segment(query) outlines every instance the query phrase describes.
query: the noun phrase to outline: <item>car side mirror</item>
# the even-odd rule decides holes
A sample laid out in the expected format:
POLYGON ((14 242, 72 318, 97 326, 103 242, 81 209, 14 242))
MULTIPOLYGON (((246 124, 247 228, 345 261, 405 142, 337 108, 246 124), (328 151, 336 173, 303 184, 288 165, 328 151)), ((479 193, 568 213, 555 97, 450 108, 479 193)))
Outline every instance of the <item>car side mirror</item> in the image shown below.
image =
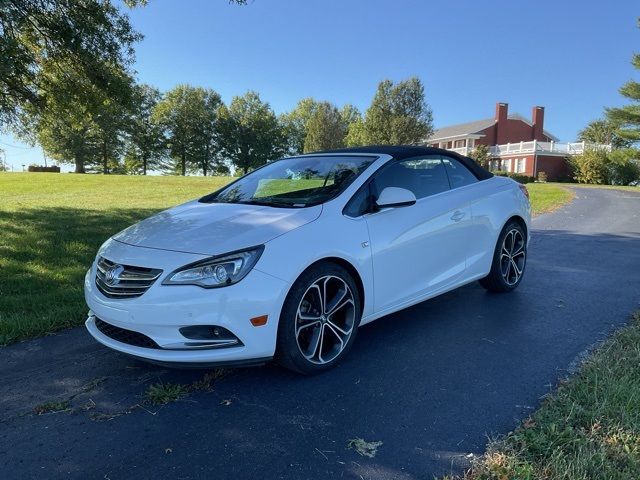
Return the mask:
POLYGON ((376 200, 377 207, 382 208, 388 208, 408 206, 416 203, 416 198, 413 192, 407 189, 396 187, 385 187, 376 200))

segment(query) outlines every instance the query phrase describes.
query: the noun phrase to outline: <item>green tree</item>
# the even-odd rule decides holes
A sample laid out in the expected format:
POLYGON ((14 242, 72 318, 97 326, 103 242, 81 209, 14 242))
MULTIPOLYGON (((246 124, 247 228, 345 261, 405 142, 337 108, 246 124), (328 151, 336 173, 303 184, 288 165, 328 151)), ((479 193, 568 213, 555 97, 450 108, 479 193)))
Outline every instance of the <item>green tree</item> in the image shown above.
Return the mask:
POLYGON ((0 172, 3 172, 8 170, 8 168, 6 164, 6 155, 5 151, 1 148, 0 149, 0 172))
POLYGON ((39 143, 48 156, 62 163, 74 163, 76 173, 85 173, 87 168, 95 164, 99 156, 97 132, 97 126, 94 120, 97 112, 102 103, 101 95, 82 77, 77 77, 58 69, 56 64, 46 64, 43 69, 41 80, 41 87, 46 94, 40 96, 44 108, 26 105, 21 114, 20 125, 24 126, 18 133, 21 138, 31 144, 39 143), (88 94, 80 96, 75 95, 80 89, 88 94))
POLYGON ((124 136, 128 125, 132 99, 133 80, 129 74, 116 65, 105 71, 110 76, 112 97, 105 96, 105 92, 95 87, 84 77, 75 75, 72 68, 59 70, 60 64, 46 63, 42 69, 40 79, 42 109, 27 104, 21 112, 20 129, 16 129, 16 133, 24 140, 33 145, 39 143, 47 154, 62 162, 75 163, 77 173, 84 173, 87 167, 91 167, 99 161, 102 165, 102 171, 107 174, 113 165, 118 165, 121 156, 124 136))
POLYGON ((609 183, 616 185, 630 185, 640 181, 640 153, 637 149, 629 148, 615 150, 609 154, 609 183))
POLYGON ((421 142, 433 132, 433 124, 432 111, 425 100, 424 89, 421 81, 414 77, 396 84, 389 80, 385 80, 380 83, 370 106, 365 113, 363 139, 367 144, 413 144, 421 142))
MULTIPOLYGON (((90 96, 98 94, 105 98, 117 99, 119 86, 112 83, 114 70, 127 71, 133 61, 133 44, 142 37, 132 29, 128 16, 121 11, 109 0, 0 0, 0 107, 0 128, 16 127, 24 117, 20 113, 28 106, 30 110, 29 116, 40 113, 49 104, 43 84, 50 82, 47 76, 64 74, 82 83, 86 88, 75 92, 75 103, 83 105, 92 103, 90 96)), ((130 6, 144 4, 146 0, 124 0, 130 6)))
POLYGON ((95 106, 92 110, 92 119, 95 126, 95 137, 99 145, 100 162, 102 166, 102 173, 107 174, 113 169, 117 169, 122 174, 123 170, 120 160, 124 151, 125 135, 131 124, 131 118, 134 108, 134 88, 133 79, 124 71, 111 72, 113 82, 112 91, 116 93, 115 97, 108 97, 104 98, 101 92, 96 92, 97 101, 95 106))
POLYGON ((218 107, 222 104, 219 94, 212 90, 186 85, 179 85, 167 92, 162 100, 155 105, 152 115, 152 121, 161 127, 166 135, 168 149, 173 163, 168 166, 169 171, 178 172, 182 175, 186 175, 187 170, 193 171, 201 168, 206 176, 208 169, 209 161, 216 153, 213 147, 218 107))
POLYGON ((223 105, 219 110, 218 132, 220 145, 223 153, 237 169, 245 173, 264 164, 282 154, 286 148, 286 144, 281 126, 269 104, 262 101, 256 92, 250 91, 244 95, 234 97, 228 107, 223 105))
POLYGON ((587 126, 578 133, 578 140, 586 142, 604 144, 611 144, 615 148, 626 148, 630 147, 633 141, 620 135, 619 130, 620 126, 608 119, 599 119, 589 122, 587 126))
POLYGON ((358 140, 361 135, 363 119, 361 113, 354 105, 347 104, 342 107, 340 112, 345 132, 344 142, 345 146, 355 146, 362 145, 365 143, 359 143, 358 140))
POLYGON ((287 152, 292 155, 303 153, 305 149, 305 142, 307 131, 307 124, 318 106, 318 102, 311 97, 307 97, 300 100, 292 111, 281 115, 279 120, 286 140, 287 152))
POLYGON ((165 140, 162 127, 152 120, 153 111, 161 98, 160 92, 156 88, 143 84, 135 86, 134 95, 134 109, 130 123, 125 158, 125 165, 128 172, 146 175, 148 170, 158 168, 166 153, 165 140))
POLYGON ((194 152, 198 167, 205 176, 213 170, 220 170, 219 164, 221 161, 220 152, 220 148, 218 140, 218 113, 219 109, 222 104, 221 97, 213 91, 209 90, 207 95, 205 95, 200 116, 200 120, 196 126, 196 131, 197 139, 196 148, 194 152))
MULTIPOLYGON (((616 108, 607 109, 606 112, 608 119, 620 127, 618 131, 619 135, 634 142, 640 141, 640 82, 631 80, 620 88, 620 93, 626 98, 631 101, 631 104, 616 108)), ((632 64, 635 69, 640 69, 640 54, 637 53, 632 56, 632 64)), ((638 19, 638 25, 640 28, 640 19, 638 19)))
POLYGON ((347 130, 347 126, 339 110, 332 104, 328 102, 322 102, 317 104, 306 125, 306 132, 304 144, 304 153, 310 152, 333 149, 344 147, 344 142, 347 130))
POLYGON ((471 158, 477 163, 484 168, 488 168, 491 156, 490 157, 489 147, 481 144, 476 146, 469 156, 471 158))

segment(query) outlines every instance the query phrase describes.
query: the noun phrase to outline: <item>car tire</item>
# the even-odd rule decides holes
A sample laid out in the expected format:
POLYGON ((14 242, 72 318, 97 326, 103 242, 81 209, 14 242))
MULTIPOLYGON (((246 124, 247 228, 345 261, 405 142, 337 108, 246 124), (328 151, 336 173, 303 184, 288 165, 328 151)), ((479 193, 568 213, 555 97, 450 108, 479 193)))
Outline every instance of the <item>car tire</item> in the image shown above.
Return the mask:
POLYGON ((314 265, 304 272, 292 286, 285 300, 279 320, 275 360, 286 368, 302 374, 315 374, 332 368, 348 353, 354 341, 361 317, 362 308, 357 286, 353 278, 346 269, 335 263, 326 262, 314 265))
POLYGON ((520 283, 525 271, 527 256, 527 249, 526 232, 519 222, 514 221, 510 221, 503 229, 500 234, 495 248, 491 269, 489 274, 478 282, 487 290, 500 293, 513 291, 520 283))

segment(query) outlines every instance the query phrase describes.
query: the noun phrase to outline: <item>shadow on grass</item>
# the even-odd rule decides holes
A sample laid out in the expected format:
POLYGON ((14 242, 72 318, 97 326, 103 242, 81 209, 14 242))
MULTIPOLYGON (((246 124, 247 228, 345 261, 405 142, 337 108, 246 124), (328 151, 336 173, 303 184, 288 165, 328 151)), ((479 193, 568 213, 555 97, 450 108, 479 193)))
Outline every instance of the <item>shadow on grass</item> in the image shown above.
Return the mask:
POLYGON ((63 328, 80 325, 84 320, 86 308, 83 297, 83 276, 90 266, 98 248, 109 237, 133 223, 158 211, 157 209, 131 209, 89 210, 70 207, 31 209, 12 212, 0 211, 0 345, 56 331, 63 328))

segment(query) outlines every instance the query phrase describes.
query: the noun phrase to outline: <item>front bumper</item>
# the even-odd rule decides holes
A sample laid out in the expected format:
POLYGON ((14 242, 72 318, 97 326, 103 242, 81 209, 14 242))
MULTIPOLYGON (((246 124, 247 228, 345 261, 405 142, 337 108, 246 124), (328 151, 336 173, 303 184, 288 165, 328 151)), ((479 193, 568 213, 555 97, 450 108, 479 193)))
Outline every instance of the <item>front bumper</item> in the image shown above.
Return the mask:
POLYGON ((85 277, 85 300, 90 309, 86 325, 87 330, 97 341, 110 348, 135 357, 163 364, 206 366, 262 362, 274 356, 279 315, 290 284, 254 268, 243 280, 234 285, 216 289, 204 289, 198 286, 182 285, 162 285, 162 279, 178 267, 202 259, 202 256, 177 252, 166 252, 123 244, 112 240, 102 248, 99 254, 115 262, 162 269, 164 274, 144 294, 137 298, 115 299, 104 296, 95 286, 95 263, 85 277), (193 341, 180 334, 180 327, 207 325, 222 327, 228 330, 240 340, 239 345, 208 348, 198 347, 188 348, 183 345, 193 341), (145 335, 155 342, 158 348, 146 348, 122 342, 106 335, 96 325, 96 317, 113 326, 145 335), (267 324, 257 327, 252 325, 249 319, 268 314, 267 324))

